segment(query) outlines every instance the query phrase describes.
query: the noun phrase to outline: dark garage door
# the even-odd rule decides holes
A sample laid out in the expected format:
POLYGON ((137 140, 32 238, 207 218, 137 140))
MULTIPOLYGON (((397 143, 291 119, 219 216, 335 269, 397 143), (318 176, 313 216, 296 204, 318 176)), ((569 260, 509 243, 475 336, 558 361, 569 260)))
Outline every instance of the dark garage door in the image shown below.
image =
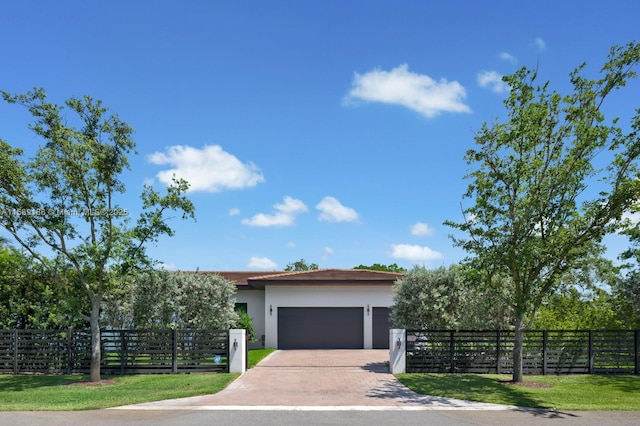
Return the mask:
POLYGON ((278 349, 364 349, 364 327, 363 308, 345 307, 333 308, 315 307, 309 308, 287 307, 279 307, 278 312, 278 349))
POLYGON ((389 349, 389 329, 392 327, 389 318, 389 308, 385 307, 373 307, 372 317, 373 325, 373 337, 372 345, 373 349, 389 349))

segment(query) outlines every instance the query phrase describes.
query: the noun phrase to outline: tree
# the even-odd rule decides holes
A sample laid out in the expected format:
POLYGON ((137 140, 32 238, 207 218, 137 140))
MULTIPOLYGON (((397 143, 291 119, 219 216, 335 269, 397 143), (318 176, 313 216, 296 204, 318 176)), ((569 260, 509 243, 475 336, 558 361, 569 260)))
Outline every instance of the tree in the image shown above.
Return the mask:
POLYGON ((287 265, 284 270, 287 271, 301 271, 318 270, 318 265, 314 263, 308 264, 303 257, 299 260, 288 264, 287 265))
POLYGON ((226 329, 234 327, 239 323, 239 317, 235 310, 234 296, 237 288, 234 283, 217 274, 159 270, 144 270, 129 277, 128 284, 119 291, 106 296, 102 315, 104 323, 116 328, 159 329, 171 328, 178 329, 226 329))
POLYGON ((616 303, 616 310, 627 328, 640 328, 640 271, 636 269, 627 273, 626 276, 620 278, 612 287, 613 296, 616 303))
POLYGON ((388 265, 381 264, 375 263, 374 265, 368 266, 362 264, 353 268, 354 269, 358 269, 371 270, 389 272, 402 273, 406 273, 407 269, 399 266, 395 263, 388 265))
POLYGON ((422 266, 416 266, 401 279, 396 282, 393 287, 393 296, 394 304, 391 309, 391 321, 396 327, 407 328, 434 329, 454 329, 458 328, 464 293, 461 275, 453 268, 447 268, 441 267, 434 270, 429 270, 422 266))
POLYGON ((474 275, 457 265, 453 265, 447 268, 443 267, 432 270, 417 266, 407 272, 404 277, 396 282, 393 287, 394 304, 391 310, 391 320, 395 327, 406 328, 449 330, 463 329, 503 329, 508 325, 511 315, 508 305, 502 302, 506 299, 504 294, 505 288, 496 286, 492 289, 482 287, 475 284, 474 275))
POLYGON ((133 129, 116 115, 107 115, 107 109, 91 97, 69 98, 63 106, 48 102, 43 89, 37 89, 22 95, 12 95, 3 91, 2 96, 7 103, 20 105, 27 109, 34 119, 29 129, 44 140, 33 159, 24 159, 24 152, 0 139, 0 224, 26 252, 41 263, 58 281, 79 284, 90 301, 90 312, 81 313, 91 327, 91 381, 100 381, 100 310, 104 295, 118 287, 120 276, 136 267, 148 267, 151 263, 145 252, 145 245, 158 241, 160 236, 174 234, 168 223, 168 212, 180 212, 183 218, 194 217, 194 205, 183 196, 189 185, 185 180, 176 180, 162 196, 150 186, 145 186, 142 195, 142 213, 134 225, 129 224, 127 208, 117 202, 126 189, 119 176, 129 167, 128 154, 134 152, 135 144, 131 138, 133 129))
POLYGON ((565 274, 588 263, 588 259, 599 256, 602 251, 601 241, 604 235, 617 229, 622 216, 640 196, 637 159, 640 154, 640 110, 636 110, 626 130, 620 127, 616 118, 607 124, 601 109, 606 98, 636 75, 632 68, 640 62, 640 44, 631 43, 611 48, 607 61, 601 70, 601 77, 594 80, 582 76, 584 63, 570 74, 573 92, 564 96, 549 89, 549 82, 537 86, 538 72, 524 67, 503 79, 510 87, 509 95, 504 102, 508 117, 504 123, 484 124, 475 137, 477 146, 466 153, 467 164, 477 167, 465 177, 471 181, 464 195, 475 203, 463 211, 467 219, 462 223, 444 222, 467 234, 468 238, 453 238, 455 244, 462 247, 471 254, 474 267, 484 272, 484 279, 489 285, 496 276, 507 275, 513 288, 511 303, 515 311, 514 381, 522 382, 522 354, 523 332, 533 318, 536 309, 544 299, 555 291, 565 274), (607 163, 602 167, 597 167, 598 161, 607 163))
POLYGON ((603 289, 597 288, 590 292, 582 293, 575 287, 570 287, 548 298, 539 308, 536 312, 532 327, 536 329, 569 330, 618 329, 624 328, 624 324, 616 311, 615 300, 603 289))
POLYGON ((41 265, 14 249, 6 247, 0 247, 0 329, 34 329, 51 328, 55 329, 80 327, 84 322, 78 314, 77 304, 83 304, 88 305, 88 300, 77 298, 74 287, 53 279, 52 274, 41 265))

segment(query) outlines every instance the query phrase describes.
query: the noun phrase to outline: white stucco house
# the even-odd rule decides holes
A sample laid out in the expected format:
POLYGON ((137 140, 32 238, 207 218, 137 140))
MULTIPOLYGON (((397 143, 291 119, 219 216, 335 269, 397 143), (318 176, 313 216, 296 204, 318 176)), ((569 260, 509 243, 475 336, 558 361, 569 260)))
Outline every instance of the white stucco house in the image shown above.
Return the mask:
POLYGON ((388 349, 389 308, 392 304, 392 286, 396 280, 404 276, 399 273, 354 269, 320 269, 319 270, 288 272, 214 272, 236 283, 237 288, 236 301, 252 318, 258 342, 251 343, 251 347, 261 346, 280 349, 388 349))

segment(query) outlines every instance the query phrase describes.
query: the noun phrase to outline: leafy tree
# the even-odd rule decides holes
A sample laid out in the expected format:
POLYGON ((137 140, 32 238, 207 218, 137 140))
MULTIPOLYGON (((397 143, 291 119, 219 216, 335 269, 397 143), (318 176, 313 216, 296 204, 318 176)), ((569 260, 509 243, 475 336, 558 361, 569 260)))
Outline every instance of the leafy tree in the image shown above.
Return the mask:
POLYGON ((216 274, 207 274, 195 272, 175 272, 169 274, 172 284, 177 291, 176 297, 178 306, 178 317, 181 324, 186 328, 201 328, 224 329, 233 328, 238 322, 238 316, 235 311, 235 305, 233 297, 236 292, 236 288, 234 283, 216 274))
POLYGON ((371 270, 389 272, 402 273, 406 273, 407 269, 399 266, 395 263, 388 265, 381 264, 375 263, 374 265, 368 266, 362 264, 353 268, 354 269, 358 269, 371 270))
POLYGON ((236 291, 235 284, 219 275, 196 272, 184 272, 160 270, 142 271, 129 277, 127 286, 105 297, 103 316, 104 323, 116 328, 156 329, 160 328, 197 329, 226 329, 234 327, 239 324, 239 315, 235 312, 233 297, 236 291))
POLYGON ((619 316, 622 320, 626 328, 640 328, 640 271, 636 270, 629 271, 626 276, 620 278, 616 283, 612 285, 612 293, 614 298, 616 310, 619 316))
POLYGON ((287 271, 301 271, 318 270, 318 265, 314 263, 307 263, 303 257, 299 260, 288 264, 287 265, 284 270, 287 271))
POLYGON ((459 325, 459 321, 464 292, 461 275, 452 268, 447 269, 443 267, 433 270, 429 270, 424 267, 416 266, 406 274, 404 278, 396 282, 393 287, 393 296, 394 304, 391 310, 391 320, 394 326, 405 328, 436 329, 456 329, 459 325))
POLYGON ((507 305, 503 303, 505 287, 498 287, 494 290, 475 285, 473 275, 455 264, 447 268, 443 267, 432 270, 417 266, 407 272, 404 277, 395 283, 393 289, 394 304, 391 310, 391 320, 394 326, 405 328, 452 330, 459 329, 503 329, 509 322, 511 313, 507 305))
POLYGON ((570 74, 573 92, 564 96, 549 89, 549 82, 537 85, 538 73, 525 67, 504 78, 510 89, 509 96, 504 102, 508 116, 506 121, 483 126, 475 137, 477 147, 468 151, 465 157, 468 164, 477 166, 467 177, 471 182, 465 195, 475 203, 464 210, 467 220, 462 223, 445 223, 467 234, 468 238, 454 238, 454 243, 473 255, 473 266, 484 272, 486 284, 503 274, 508 276, 513 289, 511 304, 515 312, 514 381, 522 382, 522 354, 523 332, 533 318, 536 309, 559 285, 564 275, 602 252, 601 239, 618 228, 622 216, 640 196, 637 161, 640 154, 640 115, 637 109, 626 130, 620 127, 616 118, 607 124, 601 109, 604 101, 614 90, 625 86, 627 80, 636 76, 632 69, 640 60, 640 44, 631 43, 613 47, 598 79, 592 80, 581 75, 584 63, 570 74), (597 159, 609 164, 599 169, 597 159), (588 198, 590 184, 596 194, 588 198), (611 156, 603 159, 597 157, 601 152, 611 156))
POLYGON ((100 381, 100 310, 104 295, 118 287, 120 275, 133 268, 147 266, 151 263, 145 252, 146 245, 157 241, 161 235, 174 235, 167 222, 167 212, 178 211, 185 218, 194 216, 194 205, 183 196, 189 183, 176 179, 163 197, 150 186, 145 186, 142 195, 142 213, 133 227, 128 220, 128 208, 118 203, 119 196, 125 192, 125 184, 119 179, 122 172, 129 168, 128 155, 134 151, 135 144, 131 138, 132 128, 116 115, 108 115, 101 102, 88 97, 68 99, 63 106, 47 102, 44 90, 37 89, 22 95, 1 94, 6 102, 23 106, 34 117, 30 129, 44 140, 33 159, 24 159, 24 151, 0 140, 0 224, 27 253, 42 264, 59 282, 78 283, 90 301, 90 311, 81 314, 91 324, 91 359, 90 376, 92 381, 100 381))
POLYGON ((11 329, 73 328, 81 326, 84 322, 78 314, 77 304, 88 304, 87 300, 76 300, 74 288, 66 283, 55 280, 49 271, 14 249, 6 247, 0 247, 0 328, 11 329))
POLYGON ((535 315, 532 327, 538 329, 573 330, 606 329, 621 329, 626 327, 616 311, 614 298, 604 290, 597 288, 586 294, 579 291, 574 287, 570 287, 565 290, 551 296, 541 304, 535 315))

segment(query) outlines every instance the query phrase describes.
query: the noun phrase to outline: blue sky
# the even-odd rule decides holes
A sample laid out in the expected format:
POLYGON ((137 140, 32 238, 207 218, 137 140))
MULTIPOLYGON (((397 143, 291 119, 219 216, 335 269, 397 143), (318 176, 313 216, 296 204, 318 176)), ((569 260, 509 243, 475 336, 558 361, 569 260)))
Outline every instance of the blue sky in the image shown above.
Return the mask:
MULTIPOLYGON (((241 1, 0 1, 1 39, 0 89, 18 94, 42 86, 54 102, 86 94, 100 100, 134 128, 138 154, 131 159, 132 170, 126 173, 127 193, 119 203, 135 217, 140 205, 139 196, 145 182, 161 188, 174 171, 193 184, 189 196, 195 204, 197 221, 171 221, 177 235, 149 249, 150 254, 171 268, 213 270, 276 270, 301 257, 322 267, 348 268, 376 263, 434 267, 456 263, 465 256, 447 237, 453 231, 441 224, 446 220, 461 220, 462 193, 466 190, 464 152, 473 146, 473 132, 503 113, 501 77, 524 65, 535 68, 559 90, 567 89, 569 71, 585 60, 593 77, 605 59, 610 46, 640 39, 640 2, 546 1, 522 3, 510 1, 241 1)), ((39 142, 26 131, 27 114, 4 103, 0 105, 0 137, 15 146, 31 149, 39 142)), ((637 83, 608 106, 610 114, 624 116, 638 106, 637 83)), ((608 239, 612 256, 624 248, 624 241, 608 239)))

